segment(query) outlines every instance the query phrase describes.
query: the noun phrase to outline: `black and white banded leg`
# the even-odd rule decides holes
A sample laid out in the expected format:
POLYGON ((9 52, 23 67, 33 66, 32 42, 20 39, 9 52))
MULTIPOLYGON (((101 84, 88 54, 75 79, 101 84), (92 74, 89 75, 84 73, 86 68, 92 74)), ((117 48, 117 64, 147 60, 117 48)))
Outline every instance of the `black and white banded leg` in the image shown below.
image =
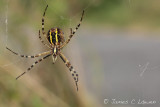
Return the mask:
POLYGON ((27 71, 24 72, 16 78, 16 80, 20 78, 22 76, 29 71, 37 64, 45 59, 51 55, 52 54, 49 54, 47 55, 33 63, 27 70, 27 71))
POLYGON ((46 11, 48 7, 48 5, 47 5, 43 14, 42 21, 42 32, 43 36, 47 39, 46 32, 45 34, 44 27, 44 19, 46 11))
POLYGON ((71 29, 71 33, 67 40, 61 47, 62 48, 67 44, 68 44, 70 40, 76 32, 80 26, 83 19, 84 14, 84 10, 83 10, 81 18, 79 23, 73 31, 72 32, 72 27, 71 29))
POLYGON ((51 50, 49 51, 38 54, 30 56, 26 55, 21 55, 13 51, 7 47, 6 48, 6 49, 12 52, 12 53, 21 57, 28 58, 33 58, 38 57, 52 53, 51 52, 51 50))
POLYGON ((42 39, 40 32, 40 29, 39 31, 39 38, 43 45, 44 45, 51 49, 50 46, 49 46, 45 43, 44 42, 42 39))
POLYGON ((71 74, 75 82, 77 89, 78 92, 78 83, 77 85, 78 81, 78 73, 76 72, 71 64, 64 55, 60 52, 59 55, 60 57, 68 68, 69 68, 71 74))

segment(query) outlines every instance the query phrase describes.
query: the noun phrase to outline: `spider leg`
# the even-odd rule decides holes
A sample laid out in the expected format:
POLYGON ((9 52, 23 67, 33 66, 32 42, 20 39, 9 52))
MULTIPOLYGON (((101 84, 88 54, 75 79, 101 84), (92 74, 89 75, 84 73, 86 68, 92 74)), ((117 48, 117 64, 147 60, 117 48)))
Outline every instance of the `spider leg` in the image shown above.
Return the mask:
POLYGON ((33 63, 27 70, 27 71, 24 72, 16 78, 16 80, 22 76, 27 72, 31 70, 34 66, 45 59, 51 55, 52 54, 49 54, 47 55, 33 63))
POLYGON ((60 52, 59 55, 60 57, 68 68, 69 68, 70 72, 71 73, 74 80, 76 84, 77 90, 78 92, 78 83, 77 85, 78 81, 78 73, 74 70, 73 65, 72 67, 70 63, 65 56, 60 52))
POLYGON ((73 33, 71 28, 71 33, 67 40, 61 47, 62 48, 67 44, 68 44, 70 40, 76 32, 80 26, 83 19, 84 14, 84 10, 83 10, 81 18, 79 23, 75 29, 74 28, 73 33))
POLYGON ((30 56, 26 55, 21 55, 13 51, 7 47, 6 48, 6 49, 12 52, 12 53, 21 57, 29 58, 33 58, 38 57, 52 53, 51 52, 51 50, 49 51, 38 54, 30 56))
POLYGON ((44 30, 44 19, 46 11, 48 7, 48 5, 47 5, 43 14, 42 21, 42 34, 47 38, 46 34, 44 30))
POLYGON ((70 28, 70 32, 72 35, 72 28, 70 28))
MULTIPOLYGON (((44 30, 44 19, 48 6, 49 5, 47 5, 43 14, 42 21, 42 33, 43 35, 46 39, 48 42, 47 36, 44 30)), ((51 47, 51 44, 50 45, 51 47)), ((48 45, 48 47, 49 47, 49 46, 48 45)))
POLYGON ((43 42, 42 38, 40 34, 40 29, 39 31, 39 38, 42 43, 46 46, 51 49, 45 42, 44 44, 44 40, 43 42))

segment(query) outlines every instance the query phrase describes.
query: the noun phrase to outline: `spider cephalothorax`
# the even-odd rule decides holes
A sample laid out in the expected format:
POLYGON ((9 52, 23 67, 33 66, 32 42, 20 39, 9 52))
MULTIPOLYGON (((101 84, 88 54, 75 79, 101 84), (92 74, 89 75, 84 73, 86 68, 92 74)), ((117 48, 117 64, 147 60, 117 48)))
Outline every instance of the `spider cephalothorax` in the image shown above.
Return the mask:
POLYGON ((53 62, 53 63, 56 61, 58 54, 60 57, 68 68, 69 68, 70 72, 71 73, 73 78, 75 82, 77 87, 77 92, 78 90, 78 84, 77 86, 78 78, 78 73, 76 72, 71 64, 67 58, 63 55, 61 51, 64 46, 66 46, 66 44, 68 44, 70 40, 73 36, 77 30, 79 28, 83 18, 84 12, 83 10, 83 12, 79 23, 76 28, 72 31, 72 27, 70 30, 71 31, 69 37, 66 42, 64 39, 63 33, 61 29, 56 27, 55 28, 51 28, 46 35, 46 32, 45 34, 44 27, 44 19, 46 11, 48 7, 48 5, 47 5, 44 12, 42 19, 42 33, 45 38, 49 41, 49 45, 45 43, 44 42, 41 37, 40 33, 40 29, 39 32, 39 38, 43 44, 49 48, 49 51, 38 54, 31 56, 25 55, 21 55, 13 51, 7 47, 6 48, 10 51, 16 55, 18 55, 22 57, 29 58, 33 58, 43 56, 45 57, 43 57, 33 63, 27 70, 27 71, 24 72, 15 79, 18 79, 19 78, 26 73, 26 72, 31 70, 34 66, 35 65, 45 59, 50 56, 52 56, 53 62), (46 56, 44 56, 45 54, 46 56))

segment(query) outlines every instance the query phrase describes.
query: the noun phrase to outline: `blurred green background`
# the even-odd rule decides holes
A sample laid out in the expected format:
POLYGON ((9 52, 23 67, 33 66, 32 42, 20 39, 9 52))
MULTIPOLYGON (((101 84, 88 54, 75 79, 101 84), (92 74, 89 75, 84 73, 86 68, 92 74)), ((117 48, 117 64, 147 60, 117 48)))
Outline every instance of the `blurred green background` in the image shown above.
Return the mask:
MULTIPOLYGON (((102 95, 97 96, 95 92, 101 90, 97 89, 106 82, 100 83, 99 80, 103 81, 103 68, 105 64, 99 56, 99 50, 89 43, 94 39, 94 35, 100 40, 102 32, 106 36, 111 35, 106 33, 106 31, 117 32, 117 36, 122 37, 124 33, 118 34, 120 32, 130 32, 127 36, 132 37, 132 33, 143 32, 142 35, 133 35, 138 38, 142 36, 144 38, 158 35, 148 35, 148 32, 154 32, 159 33, 160 25, 160 11, 159 0, 83 0, 0 0, 0 72, 0 107, 89 107, 112 106, 110 105, 104 105, 102 100, 97 99, 102 95), (23 72, 33 63, 38 59, 25 59, 14 55, 5 49, 6 46, 21 54, 32 55, 46 51, 47 49, 40 41, 38 37, 38 30, 41 29, 41 21, 44 10, 48 3, 49 7, 46 13, 45 22, 45 29, 46 33, 51 27, 59 27, 63 29, 66 40, 70 32, 69 27, 74 29, 79 22, 81 16, 82 10, 85 10, 84 19, 80 27, 75 36, 63 51, 62 51, 67 57, 76 70, 80 74, 79 85, 79 90, 77 93, 76 90, 75 85, 71 75, 63 62, 62 62, 59 57, 57 61, 53 66, 51 57, 36 65, 32 70, 16 81, 14 78, 23 72), (86 76, 87 69, 83 66, 84 64, 94 71, 86 76), (92 85, 86 81, 91 81, 92 78, 92 85), (92 35, 88 37, 83 35, 92 35), (96 76, 102 74, 100 77, 96 76), (90 61, 86 61, 88 58, 90 61), (92 77, 86 77, 88 76, 94 76, 92 77)), ((94 44, 99 43, 95 41, 94 44)), ((107 91, 103 93, 107 93, 107 91)))

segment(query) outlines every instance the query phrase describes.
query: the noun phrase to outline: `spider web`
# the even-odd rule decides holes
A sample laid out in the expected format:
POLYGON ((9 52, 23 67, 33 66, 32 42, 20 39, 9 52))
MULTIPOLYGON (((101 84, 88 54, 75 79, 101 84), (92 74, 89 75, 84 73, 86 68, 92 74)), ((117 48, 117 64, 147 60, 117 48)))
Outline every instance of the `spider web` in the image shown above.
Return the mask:
MULTIPOLYGON (((12 10, 13 6, 11 9, 10 6, 12 5, 11 0, 5 0, 5 4, 3 8, 2 9, 3 12, 1 13, 0 20, 0 28, 1 26, 0 33, 1 34, 0 41, 0 49, 1 47, 0 55, 1 57, 5 57, 12 56, 12 55, 13 54, 6 55, 9 53, 6 49, 6 47, 10 47, 10 45, 13 45, 11 48, 14 46, 16 52, 21 53, 22 51, 22 55, 24 53, 20 45, 22 44, 20 43, 15 43, 12 41, 16 40, 16 36, 14 39, 9 33, 11 29, 10 19, 10 13, 15 13, 12 10)), ((71 17, 67 17, 59 14, 57 9, 53 7, 49 7, 49 8, 53 8, 53 14, 59 17, 61 26, 59 27, 65 28, 65 25, 63 25, 64 20, 68 22, 68 30, 66 33, 65 31, 66 35, 65 39, 66 38, 67 38, 69 34, 70 33, 69 28, 75 29, 76 25, 77 25, 79 20, 80 20, 80 15, 81 17, 82 10, 86 10, 97 0, 89 0, 87 5, 83 8, 81 10, 71 17)), ((2 68, 10 66, 14 64, 19 64, 23 59, 23 63, 24 62, 23 58, 19 58, 14 55, 15 57, 12 57, 10 62, 8 63, 2 63, 1 62, 0 67, 3 67, 2 68)), ((38 32, 32 32, 34 36, 37 40, 39 40, 38 36, 38 32)), ((40 5, 44 5, 48 4, 49 1, 47 0, 42 0, 43 2, 44 3, 40 5)), ((41 29, 41 21, 40 24, 39 29, 41 29)), ((36 51, 41 49, 34 49, 36 51)), ((45 30, 47 30, 47 27, 45 26, 46 27, 45 30)), ((35 53, 34 51, 33 53, 35 53)))
MULTIPOLYGON (((1 57, 4 56, 5 52, 6 52, 6 48, 5 47, 7 46, 8 40, 7 42, 8 38, 8 5, 10 0, 6 0, 6 4, 5 2, 6 6, 4 8, 4 12, 2 8, 2 10, 3 12, 0 18, 0 29, 1 27, 0 34, 2 35, 1 38, 1 43, 0 41, 1 45, 0 43, 1 50, 0 55, 1 57)), ((17 62, 20 60, 6 64, 2 64, 0 65, 2 68, 17 62)))
MULTIPOLYGON (((9 53, 8 52, 6 53, 7 49, 6 51, 6 45, 7 47, 9 42, 10 43, 10 41, 8 41, 8 39, 11 40, 11 37, 8 31, 10 30, 9 27, 10 26, 9 13, 11 12, 13 13, 11 9, 9 9, 9 6, 12 5, 8 3, 10 3, 10 0, 5 0, 5 5, 2 9, 1 15, 0 18, 0 28, 1 26, 0 32, 1 36, 0 37, 0 47, 1 49, 0 54, 1 58, 2 56, 6 56, 4 55, 9 53)), ((67 17, 59 14, 58 12, 59 11, 55 9, 57 8, 51 7, 48 8, 53 8, 53 11, 54 15, 58 16, 60 18, 60 22, 58 23, 63 23, 64 20, 68 21, 69 25, 68 29, 71 28, 73 28, 74 29, 77 23, 75 23, 73 22, 76 22, 73 20, 77 20, 76 21, 77 22, 79 21, 79 17, 84 9, 87 14, 87 10, 97 1, 95 0, 89 0, 85 7, 81 9, 82 10, 76 13, 76 14, 71 17, 67 17)), ((15 57, 10 63, 4 64, 0 64, 0 67, 7 67, 13 64, 15 64, 23 60, 22 59, 22 58, 15 59, 18 57, 15 57)), ((147 68, 149 62, 148 61, 145 67, 140 67, 140 71, 142 71, 140 75, 141 76, 145 73, 146 69, 146 66, 147 68)), ((40 5, 44 5, 48 4, 49 1, 47 0, 42 0, 43 2, 44 3, 40 5)), ((131 8, 132 6, 131 7, 132 4, 132 0, 127 0, 128 3, 127 3, 131 8)), ((34 35, 37 40, 38 40, 37 35, 38 33, 36 32, 32 35, 34 35)), ((66 35, 69 35, 69 29, 66 33, 65 31, 66 35)), ((64 28, 65 28, 65 25, 61 24, 61 27, 64 28)), ((41 29, 41 21, 40 24, 39 28, 41 29)), ((16 47, 16 48, 18 52, 19 47, 16 47)), ((21 44, 19 42, 19 45, 15 45, 18 46, 21 44)), ((36 49, 34 50, 38 50, 40 49, 36 49)), ((67 38, 66 36, 65 38, 67 38)), ((156 66, 155 68, 157 68, 156 66)))
MULTIPOLYGON (((60 25, 59 27, 63 29, 63 31, 65 27, 66 29, 66 24, 63 24, 64 21, 67 21, 68 25, 67 24, 68 29, 72 28, 72 30, 74 30, 76 26, 77 23, 78 25, 80 18, 80 17, 82 13, 82 12, 84 9, 86 14, 86 12, 89 8, 90 6, 96 2, 96 0, 88 0, 88 2, 84 8, 80 9, 80 11, 78 11, 73 15, 69 17, 64 16, 59 14, 58 11, 60 10, 57 10, 57 9, 53 7, 48 7, 51 8, 52 8, 53 14, 57 16, 59 16, 57 17, 61 20, 58 22, 60 25)), ((49 1, 48 0, 44 0, 46 4, 50 4, 48 3, 49 1)), ((69 34, 68 32, 67 36, 69 34)))
MULTIPOLYGON (((6 2, 4 8, 1 10, 3 11, 0 17, 0 49, 0 57, 4 57, 7 58, 8 56, 12 56, 8 58, 11 58, 10 62, 4 63, 0 63, 0 67, 2 68, 6 68, 11 66, 12 65, 17 65, 21 62, 28 61, 28 59, 26 59, 21 58, 14 55, 13 55, 6 50, 6 46, 11 45, 12 43, 9 42, 14 41, 14 39, 9 32, 11 30, 10 25, 10 21, 9 14, 10 12, 14 13, 13 12, 9 7, 11 4, 9 6, 10 0, 6 0, 6 2), (8 44, 10 43, 10 45, 8 44)), ((69 28, 73 28, 74 29, 77 23, 75 23, 74 19, 77 22, 79 21, 79 16, 81 15, 82 11, 77 12, 76 14, 71 17, 68 18, 68 17, 61 15, 59 15, 58 11, 57 13, 58 9, 57 11, 54 7, 48 7, 50 8, 54 8, 53 14, 59 17, 61 21, 58 23, 63 23, 64 20, 67 20, 69 24, 68 30, 69 28)), ((152 72, 150 71, 157 70, 157 68, 160 68, 160 66, 158 65, 154 67, 150 68, 151 62, 147 61, 144 65, 139 65, 139 71, 140 71, 138 76, 143 77, 145 76, 145 73, 152 72)), ((83 8, 81 9, 86 11, 87 14, 87 10, 93 5, 96 0, 92 0, 83 8)), ((25 53, 20 47, 21 41, 18 45, 17 43, 16 46, 15 46, 11 46, 15 48, 18 53, 22 52, 25 53)), ((29 37, 31 38, 32 36, 39 41, 38 36, 38 32, 34 31, 33 35, 29 37)), ((132 7, 132 2, 131 0, 127 0, 129 6, 132 7)), ((34 48, 35 52, 32 53, 36 53, 36 51, 41 50, 37 47, 39 46, 35 46, 39 49, 34 48)), ((48 0, 41 0, 43 1, 47 4, 41 4, 44 5, 48 4, 48 0)), ((40 23, 38 28, 41 29, 41 23, 40 21, 36 21, 40 23)), ((30 66, 27 65, 27 67, 24 67, 23 71, 25 71, 26 68, 30 66)), ((62 24, 61 27, 64 28, 65 28, 65 25, 62 24)), ((31 61, 30 65, 31 64, 35 61, 29 59, 31 61)), ((42 17, 38 18, 41 19, 41 18, 42 17)), ((65 35, 69 35, 69 33, 68 34, 65 35)), ((43 45, 39 45, 42 46, 44 46, 43 45)), ((31 46, 30 46, 31 48, 33 47, 31 46)), ((36 69, 36 68, 37 67, 33 68, 36 69)), ((38 31, 37 28, 36 30, 38 31)), ((67 31, 69 32, 69 30, 67 31)), ((40 42, 38 43, 40 44, 40 42)), ((10 70, 9 72, 11 72, 10 70)), ((15 45, 15 42, 14 44, 15 45)))
MULTIPOLYGON (((8 31, 11 29, 7 28, 10 26, 9 13, 12 12, 13 14, 13 11, 8 7, 12 4, 8 4, 10 3, 10 0, 6 0, 5 3, 4 9, 3 7, 2 10, 3 11, 1 16, 0 17, 0 24, 1 30, 0 28, 0 33, 2 36, 0 38, 0 46, 1 44, 0 49, 1 47, 0 55, 1 57, 5 56, 6 58, 5 54, 9 54, 8 53, 8 52, 6 53, 7 49, 6 51, 6 45, 7 47, 9 42, 10 43, 10 41, 8 41, 8 39, 11 40, 11 37, 8 31)), ((53 9, 53 14, 59 17, 60 21, 59 23, 62 23, 61 26, 63 28, 65 28, 65 25, 63 25, 63 22, 65 19, 69 24, 68 30, 69 28, 73 28, 73 30, 78 22, 79 21, 79 17, 84 9, 87 14, 87 10, 97 1, 95 0, 89 0, 85 7, 81 9, 82 10, 76 13, 76 14, 71 17, 67 17, 59 14, 58 11, 59 10, 55 10, 57 9, 53 7, 49 7, 49 8, 53 8, 52 11, 53 9), (76 21, 74 21, 75 19, 76 21), (77 22, 76 24, 75 22, 76 22, 77 22)), ((18 57, 15 57, 10 63, 2 64, 0 64, 0 67, 7 67, 14 64, 18 63, 23 60, 22 59, 22 58, 15 59, 18 57)), ((141 77, 144 74, 147 68, 146 67, 147 67, 149 62, 148 61, 145 67, 141 67, 140 66, 140 71, 142 71, 140 75, 141 77)), ((49 1, 47 0, 42 0, 43 2, 44 3, 40 5, 44 5, 48 4, 49 1)), ((128 3, 127 4, 131 7, 132 2, 131 0, 127 0, 128 3)), ((35 32, 34 31, 34 36, 38 41, 37 34, 39 33, 35 32)), ((20 43, 19 44, 19 45, 16 44, 16 45, 17 52, 20 52, 18 51, 20 43), (19 46, 18 48, 17 46, 18 46, 19 46)), ((66 35, 69 35, 69 29, 66 33, 65 31, 66 35)), ((40 24, 39 28, 41 29, 41 21, 40 24)), ((40 49, 34 49, 36 51, 40 49)), ((65 38, 67 38, 66 36, 65 38)), ((25 61, 24 59, 23 61, 25 61)))

